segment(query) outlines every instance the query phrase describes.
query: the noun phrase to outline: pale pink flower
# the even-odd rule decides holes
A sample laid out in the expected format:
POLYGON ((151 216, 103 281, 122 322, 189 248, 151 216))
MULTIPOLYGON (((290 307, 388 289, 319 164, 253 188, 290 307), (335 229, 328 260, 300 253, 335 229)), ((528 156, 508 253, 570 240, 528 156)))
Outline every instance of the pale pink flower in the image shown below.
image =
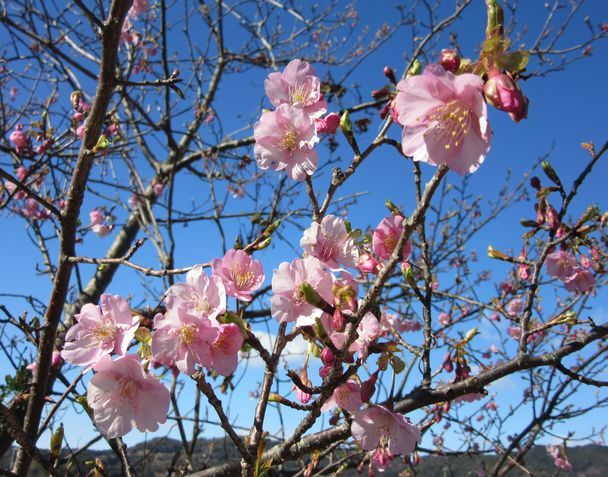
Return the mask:
MULTIPOLYGON (((368 312, 363 317, 357 329, 358 336, 349 348, 349 353, 359 353, 360 358, 364 361, 366 360, 369 353, 368 348, 382 335, 382 329, 379 321, 373 313, 368 312)), ((340 350, 343 345, 346 337, 344 333, 334 333, 330 336, 332 340, 340 350)))
POLYGON ((151 187, 153 187, 153 191, 156 196, 157 197, 161 197, 164 189, 164 187, 162 183, 156 183, 151 187))
POLYGON ((514 317, 518 315, 523 311, 524 307, 524 302, 522 298, 513 298, 515 299, 510 300, 506 308, 507 313, 511 316, 514 317))
POLYGON ((256 143, 254 149, 254 153, 258 166, 262 169, 285 170, 289 177, 295 180, 300 181, 313 174, 317 167, 318 157, 313 147, 318 140, 313 122, 301 108, 293 108, 283 103, 276 110, 263 113, 259 121, 254 128, 254 136, 256 143))
MULTIPOLYGON (((404 218, 399 215, 391 215, 383 219, 378 225, 373 233, 372 244, 373 251, 382 259, 389 259, 395 248, 403 229, 402 225, 404 218)), ((403 260, 407 260, 411 252, 412 244, 409 239, 403 246, 402 252, 403 260)))
POLYGON ((449 325, 451 322, 451 316, 447 313, 443 312, 439 314, 438 319, 440 325, 444 326, 444 327, 449 325))
POLYGON ((219 324, 219 333, 216 339, 211 345, 211 352, 212 366, 221 376, 229 376, 236 370, 238 363, 238 353, 243 344, 244 340, 238 325, 232 323, 230 324, 219 324))
POLYGON ((573 274, 575 269, 578 265, 578 263, 573 255, 563 250, 559 250, 546 256, 547 273, 552 276, 557 278, 562 281, 566 280, 573 274))
POLYGON ((409 420, 401 414, 392 412, 383 406, 373 405, 363 411, 354 414, 351 426, 351 433, 363 450, 370 451, 380 447, 388 450, 392 455, 408 455, 412 453, 421 439, 420 429, 416 426, 411 424, 409 420))
POLYGON ((141 201, 140 197, 136 194, 132 194, 129 198, 128 201, 128 205, 133 209, 137 207, 141 202, 141 201))
POLYGON ((25 202, 22 212, 24 216, 30 218, 35 219, 39 218, 40 212, 40 205, 36 200, 32 198, 28 198, 25 202))
POLYGON ((127 14, 131 18, 135 18, 140 16, 147 12, 148 8, 148 0, 134 0, 132 5, 127 14))
POLYGON ((154 322, 155 329, 152 340, 152 358, 161 362, 173 362, 180 372, 189 375, 195 374, 197 364, 210 369, 212 364, 211 346, 218 336, 219 331, 208 318, 194 313, 195 309, 182 305, 169 308, 164 316, 160 314, 156 315, 154 322))
POLYGON ((270 73, 264 84, 266 93, 271 103, 277 108, 283 104, 300 107, 308 115, 312 117, 318 117, 325 113, 327 105, 322 96, 320 89, 321 83, 314 68, 307 62, 297 59, 293 59, 286 67, 282 73, 276 72, 270 73))
POLYGON ((565 287, 568 291, 572 292, 576 292, 583 293, 587 291, 593 287, 595 283, 595 278, 591 272, 582 268, 577 266, 574 271, 572 275, 567 278, 565 282, 565 287))
POLYGON ((103 224, 105 220, 105 216, 98 209, 94 208, 89 213, 89 217, 91 225, 99 225, 103 224))
POLYGON ((326 116, 322 118, 315 119, 314 121, 317 133, 322 134, 335 134, 339 126, 340 120, 340 116, 336 113, 331 113, 326 116))
POLYGON ((219 277, 222 281, 228 295, 244 301, 250 301, 252 298, 251 294, 260 288, 265 278, 262 265, 260 261, 253 259, 251 255, 242 250, 229 249, 223 259, 215 259, 212 263, 213 275, 219 277))
POLYGON ((546 448, 548 454, 554 459, 554 463, 555 467, 562 470, 571 471, 572 467, 564 451, 563 453, 558 446, 551 445, 547 445, 546 448))
POLYGON ((16 177, 22 182, 26 179, 29 174, 29 170, 27 167, 23 166, 19 166, 16 171, 16 177))
POLYGON ((172 286, 167 290, 165 300, 168 309, 183 306, 187 309, 189 313, 196 316, 214 319, 219 315, 224 313, 226 309, 226 291, 221 279, 216 276, 208 277, 200 265, 190 270, 186 277, 186 283, 179 283, 172 286))
POLYGON ((270 300, 271 304, 271 314, 279 322, 292 322, 297 320, 298 326, 305 326, 314 325, 316 318, 320 318, 323 313, 320 309, 308 303, 302 294, 300 289, 301 283, 307 283, 327 302, 331 304, 333 300, 332 287, 332 276, 320 261, 314 257, 307 257, 303 259, 295 259, 291 263, 283 262, 273 271, 272 287, 273 295, 270 300))
POLYGON ((97 225, 98 224, 91 226, 91 230, 98 236, 103 238, 104 237, 108 235, 113 229, 113 224, 103 224, 97 225))
POLYGON ((332 215, 327 215, 322 219, 321 223, 314 222, 305 230, 301 239, 300 244, 307 253, 317 258, 332 268, 337 268, 341 265, 347 267, 355 267, 358 261, 358 251, 352 238, 350 237, 343 219, 332 215))
POLYGON ((89 381, 87 393, 87 401, 93 412, 95 423, 107 438, 115 438, 125 435, 135 427, 141 432, 152 432, 158 430, 160 424, 166 422, 170 400, 170 393, 155 377, 145 372, 142 365, 135 355, 127 355, 113 361, 106 355, 95 367, 96 374, 89 381))
POLYGON ((508 328, 508 335, 512 338, 516 340, 519 340, 521 336, 521 328, 518 326, 512 326, 508 328))
POLYGON ((325 402, 321 408, 321 411, 324 412, 338 407, 350 413, 358 412, 363 404, 361 397, 361 388, 359 384, 353 381, 349 381, 337 387, 333 392, 332 396, 325 402))
POLYGON ((398 121, 403 127, 402 148, 405 156, 412 156, 415 161, 421 161, 434 165, 447 164, 449 168, 462 175, 468 172, 474 172, 483 161, 490 148, 491 131, 487 118, 487 108, 482 94, 483 83, 479 76, 472 74, 454 75, 438 65, 428 65, 422 75, 408 77, 398 83, 394 109, 398 114, 398 121))
POLYGON ((28 139, 27 135, 23 129, 23 124, 17 124, 14 130, 10 133, 9 138, 15 148, 17 154, 21 154, 25 149, 28 143, 28 139))
POLYGON ((406 319, 408 318, 398 321, 398 327, 397 329, 401 332, 412 332, 419 331, 422 327, 422 323, 414 319, 406 319))
POLYGON ((494 401, 490 401, 486 403, 484 407, 489 411, 497 411, 497 405, 494 401))
POLYGON ((138 317, 133 315, 128 303, 118 295, 103 294, 100 299, 101 307, 91 303, 83 305, 79 314, 75 315, 76 323, 68 331, 65 338, 65 342, 61 357, 72 364, 83 366, 88 370, 97 364, 102 357, 109 355, 113 352, 119 355, 124 355, 127 351, 129 344, 133 338, 137 329, 139 321, 138 317))

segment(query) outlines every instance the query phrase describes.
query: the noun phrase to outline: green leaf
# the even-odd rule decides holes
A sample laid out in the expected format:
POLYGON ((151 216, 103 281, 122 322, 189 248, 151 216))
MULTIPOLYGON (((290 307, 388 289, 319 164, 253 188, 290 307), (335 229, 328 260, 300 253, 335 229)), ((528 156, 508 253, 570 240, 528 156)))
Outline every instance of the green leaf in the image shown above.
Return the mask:
POLYGON ((499 68, 513 73, 519 72, 525 69, 529 61, 530 56, 529 52, 525 50, 510 52, 504 53, 496 59, 496 63, 499 68))
POLYGON ((402 372, 405 368, 405 364, 403 360, 396 356, 393 356, 392 361, 392 366, 394 370, 395 373, 398 374, 402 372))

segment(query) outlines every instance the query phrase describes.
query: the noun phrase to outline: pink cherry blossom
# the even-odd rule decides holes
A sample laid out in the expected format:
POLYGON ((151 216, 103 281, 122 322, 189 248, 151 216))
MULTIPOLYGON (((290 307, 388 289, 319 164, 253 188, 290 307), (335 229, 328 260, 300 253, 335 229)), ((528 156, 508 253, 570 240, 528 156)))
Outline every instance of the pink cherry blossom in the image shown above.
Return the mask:
POLYGON ((571 254, 563 250, 559 250, 548 255, 545 262, 547 267, 547 273, 552 276, 557 278, 562 281, 567 280, 573 273, 578 264, 575 257, 571 254))
MULTIPOLYGON (((382 335, 383 331, 380 322, 373 313, 368 312, 363 317, 357 328, 357 339, 349 346, 349 353, 359 353, 361 359, 365 361, 369 353, 368 347, 375 343, 378 338, 382 335)), ((340 350, 343 346, 347 337, 345 332, 332 331, 332 327, 327 325, 327 320, 323 320, 324 326, 335 346, 340 350)))
POLYGON ((254 152, 258 166, 262 169, 285 170, 289 177, 295 180, 300 181, 313 174, 317 167, 318 157, 313 147, 318 140, 313 122, 301 108, 293 108, 283 103, 276 110, 263 113, 259 121, 254 128, 254 137, 256 142, 254 152))
POLYGON ((350 237, 343 219, 332 215, 327 215, 322 219, 321 223, 313 222, 310 227, 305 230, 301 239, 300 244, 307 253, 317 258, 332 268, 337 268, 341 265, 347 267, 355 267, 358 261, 358 251, 352 238, 350 237))
POLYGON ((84 138, 86 130, 85 124, 84 123, 80 125, 79 125, 76 130, 76 136, 80 139, 82 140, 84 138))
POLYGON ((192 375, 196 370, 196 364, 201 365, 207 368, 212 368, 211 346, 218 336, 219 331, 208 318, 194 313, 195 309, 182 305, 169 308, 165 315, 156 315, 154 322, 155 329, 152 340, 152 358, 161 362, 172 362, 183 374, 192 375))
POLYGON ((526 100, 521 90, 515 81, 508 75, 497 70, 493 69, 488 73, 489 77, 488 81, 484 84, 484 94, 488 103, 500 110, 514 114, 521 115, 526 108, 526 100))
POLYGON ((212 262, 213 275, 219 277, 222 281, 228 295, 244 301, 251 301, 252 297, 251 294, 260 288, 265 278, 261 262, 252 258, 249 254, 242 250, 229 249, 223 259, 217 259, 212 262))
POLYGON ((22 182, 27 178, 29 174, 29 170, 27 167, 23 166, 19 166, 16 171, 16 177, 22 182))
POLYGON ((472 74, 454 75, 438 65, 428 65, 422 75, 408 77, 398 83, 394 109, 398 115, 398 121, 403 127, 402 148, 405 155, 412 156, 415 161, 421 161, 434 165, 447 164, 449 168, 462 175, 468 172, 474 172, 484 160, 490 148, 491 131, 487 118, 487 108, 482 94, 483 83, 479 76, 472 74))
POLYGON ((25 150, 28 143, 28 139, 27 135, 23 129, 23 124, 17 124, 14 130, 10 133, 9 138, 15 148, 17 154, 21 154, 25 150))
MULTIPOLYGON (((399 215, 391 215, 383 219, 378 225, 373 233, 372 244, 373 251, 382 259, 389 259, 393 252, 403 229, 402 225, 404 218, 399 215)), ((403 260, 407 260, 411 252, 412 245, 409 239, 404 245, 402 250, 403 260)))
POLYGON ((521 336, 521 328, 518 326, 512 326, 508 328, 508 335, 512 338, 516 340, 519 340, 521 336))
POLYGON ((201 266, 197 266, 188 272, 186 279, 186 283, 179 283, 172 286, 167 290, 165 300, 168 309, 183 306, 188 309, 188 312, 196 316, 214 319, 219 315, 225 312, 226 308, 226 291, 221 279, 216 276, 208 277, 201 266))
POLYGON ((320 81, 313 67, 307 62, 297 59, 293 59, 286 67, 282 73, 276 72, 270 73, 264 84, 266 93, 271 103, 278 108, 281 105, 297 106, 303 109, 306 114, 312 117, 320 117, 326 110, 327 104, 323 99, 320 89, 320 81))
POLYGON ((587 291, 593 287, 595 283, 595 278, 591 272, 582 268, 577 266, 574 271, 572 275, 567 278, 565 282, 565 287, 568 291, 573 292, 583 293, 587 291))
POLYGON ((221 376, 229 376, 236 370, 238 363, 238 353, 243 344, 244 340, 238 325, 232 323, 230 324, 223 324, 219 325, 219 332, 217 337, 211 345, 211 352, 212 366, 221 376))
POLYGON ((373 405, 365 410, 354 414, 351 426, 351 433, 363 450, 370 451, 380 447, 388 450, 392 455, 410 455, 422 438, 419 428, 411 424, 405 416, 392 412, 383 406, 373 405))
POLYGON ((67 332, 61 357, 72 364, 83 366, 88 370, 97 364, 102 357, 109 355, 113 352, 119 355, 123 355, 127 352, 128 346, 135 334, 139 321, 138 317, 133 315, 128 303, 118 295, 103 294, 100 299, 101 307, 90 303, 83 306, 79 314, 75 315, 76 323, 67 332))
POLYGON ((555 467, 562 470, 571 471, 572 467, 565 454, 566 453, 561 451, 560 447, 552 445, 547 445, 546 448, 548 454, 554 459, 554 463, 555 467))
POLYGON ((506 310, 509 315, 514 317, 520 314, 523 310, 524 306, 524 302, 522 298, 515 298, 511 300, 510 300, 508 304, 507 305, 506 310))
POLYGON ((451 322, 451 316, 447 313, 443 312, 439 314, 438 319, 440 325, 444 326, 444 327, 449 325, 451 322))
POLYGON ((156 196, 157 197, 161 197, 164 189, 164 187, 162 183, 156 183, 152 185, 153 191, 156 196))
POLYGON ((331 113, 326 116, 322 118, 315 119, 314 121, 317 133, 322 134, 335 134, 339 126, 340 122, 340 116, 336 113, 331 113))
POLYGON ((128 12, 128 17, 133 18, 139 17, 141 15, 147 12, 148 8, 148 0, 134 0, 132 5, 128 12))
POLYGON ((30 218, 35 219, 39 218, 41 212, 39 203, 33 198, 28 198, 25 202, 22 212, 24 216, 30 218))
POLYGON ((170 400, 169 391, 153 376, 145 372, 142 365, 135 355, 127 355, 113 361, 106 355, 95 367, 96 374, 89 381, 87 393, 87 401, 93 412, 95 423, 107 438, 115 438, 125 435, 135 427, 141 432, 156 431, 162 423, 166 422, 170 400))
POLYGON ((307 257, 303 259, 295 259, 291 263, 283 262, 273 271, 272 287, 273 295, 270 300, 271 304, 271 314, 279 322, 292 322, 297 320, 298 326, 305 326, 314 325, 316 318, 320 318, 322 314, 321 310, 307 302, 301 292, 300 287, 302 283, 307 283, 328 303, 333 303, 332 284, 332 276, 318 259, 314 257, 307 257))
POLYGON ((331 398, 326 401, 321 408, 321 411, 324 412, 338 407, 350 413, 358 412, 363 404, 361 397, 361 388, 359 384, 353 381, 349 381, 337 387, 333 392, 331 398))
POLYGON ((94 210, 93 208, 89 214, 89 217, 91 225, 98 225, 103 224, 105 220, 105 216, 97 209, 95 208, 94 210))

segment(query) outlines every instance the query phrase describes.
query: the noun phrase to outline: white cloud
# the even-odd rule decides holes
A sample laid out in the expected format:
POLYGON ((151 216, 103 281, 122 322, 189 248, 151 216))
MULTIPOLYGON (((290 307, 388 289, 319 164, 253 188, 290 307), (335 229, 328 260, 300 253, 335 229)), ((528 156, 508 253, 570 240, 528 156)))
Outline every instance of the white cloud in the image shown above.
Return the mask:
MULTIPOLYGON (((289 363, 302 361, 307 349, 308 344, 300 334, 295 339, 289 342, 286 346, 281 355, 281 359, 286 361, 289 363)), ((271 353, 276 339, 276 335, 270 333, 258 331, 254 331, 254 333, 258 338, 263 346, 271 353)), ((264 367, 264 362, 256 351, 252 350, 249 359, 249 366, 258 367, 264 367)))

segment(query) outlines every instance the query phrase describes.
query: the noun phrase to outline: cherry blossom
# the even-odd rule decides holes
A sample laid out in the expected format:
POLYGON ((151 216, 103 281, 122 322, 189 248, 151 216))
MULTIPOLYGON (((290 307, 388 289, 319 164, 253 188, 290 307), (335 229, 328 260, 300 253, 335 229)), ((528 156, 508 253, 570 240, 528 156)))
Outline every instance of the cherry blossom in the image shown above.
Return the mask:
MULTIPOLYGON (((182 304, 168 309, 165 315, 156 315, 154 322, 155 329, 152 340, 152 358, 160 362, 172 362, 183 374, 192 375, 196 370, 196 364, 211 369, 213 364, 211 347, 220 332, 207 317, 195 315, 195 309, 182 304)), ((224 365, 223 357, 218 356, 219 365, 224 365)), ((217 349, 221 351, 221 344, 217 349)))
POLYGON ((347 267, 355 267, 358 261, 358 251, 352 238, 350 237, 343 219, 332 215, 327 215, 322 219, 321 223, 314 222, 305 230, 301 239, 300 244, 307 253, 317 258, 332 268, 337 268, 341 265, 347 267))
POLYGON ((229 249, 223 259, 215 259, 212 263, 213 275, 219 277, 222 281, 228 295, 244 301, 251 301, 252 297, 251 294, 260 288, 265 278, 261 262, 252 258, 249 254, 242 250, 229 249))
POLYGON ((363 450, 371 451, 377 448, 387 449, 393 455, 410 455, 422 438, 419 428, 411 423, 405 416, 395 413, 380 405, 373 405, 361 412, 354 413, 351 428, 351 433, 363 450))
POLYGON ((292 322, 297 320, 298 326, 314 325, 315 319, 321 317, 322 311, 306 301, 301 291, 302 282, 308 284, 328 303, 332 303, 333 299, 332 288, 332 276, 318 259, 314 257, 307 257, 303 259, 295 259, 291 263, 283 262, 273 271, 272 288, 273 294, 270 300, 271 304, 271 314, 278 322, 292 322))
POLYGON ((407 156, 412 156, 414 161, 426 162, 433 165, 447 164, 449 168, 462 175, 468 172, 474 172, 484 160, 490 148, 491 131, 487 118, 487 109, 482 93, 483 83, 479 76, 472 74, 455 75, 438 65, 428 65, 422 75, 408 77, 398 83, 394 108, 398 115, 398 122, 403 126, 402 141, 403 153, 407 156))
POLYGON ((322 134, 335 134, 339 127, 340 121, 340 116, 336 113, 331 113, 326 116, 322 118, 315 119, 314 122, 316 129, 317 133, 322 134))
POLYGON ((325 402, 321 408, 321 411, 324 412, 338 407, 350 413, 358 412, 363 404, 361 397, 361 386, 357 383, 353 381, 349 381, 335 388, 331 397, 325 402))
POLYGON ((294 58, 286 67, 282 73, 276 72, 270 73, 264 84, 266 93, 271 103, 277 108, 284 104, 291 106, 299 106, 308 115, 314 118, 322 115, 326 110, 327 104, 323 99, 320 89, 320 81, 314 69, 308 62, 294 58))
POLYGON ((238 353, 243 344, 244 340, 238 325, 232 323, 230 324, 223 324, 219 325, 219 332, 216 339, 211 345, 211 354, 212 366, 221 376, 229 376, 236 370, 238 363, 238 353))
MULTIPOLYGON (((395 248, 403 229, 402 225, 404 218, 399 215, 392 215, 382 219, 374 231, 372 239, 372 247, 374 252, 381 258, 386 260, 390 258, 395 248)), ((403 261, 407 260, 411 252, 412 245, 409 239, 404 245, 402 250, 403 261)))
POLYGON ((313 147, 318 140, 313 122, 301 108, 293 108, 285 104, 281 104, 276 111, 270 111, 263 113, 259 121, 254 128, 254 137, 256 142, 254 152, 258 166, 262 169, 285 170, 289 177, 295 180, 300 181, 313 174, 317 167, 318 157, 313 147))
POLYGON ((77 323, 68 330, 64 347, 61 353, 61 357, 70 363, 90 369, 103 357, 112 354, 123 355, 127 352, 128 346, 134 336, 138 326, 139 318, 133 315, 128 303, 118 295, 103 294, 100 299, 101 307, 90 303, 83 306, 79 314, 74 317, 77 323))
POLYGON ((195 267, 187 273, 186 279, 186 283, 180 283, 173 285, 167 290, 165 299, 168 309, 184 306, 191 315, 213 319, 226 311, 226 292, 221 279, 216 276, 208 277, 200 265, 195 267))
POLYGON ((170 400, 169 391, 153 376, 145 372, 142 365, 135 355, 127 355, 113 361, 106 355, 94 367, 96 373, 89 382, 87 392, 87 401, 93 412, 95 423, 107 438, 115 438, 125 435, 135 427, 141 432, 152 432, 158 430, 160 424, 166 422, 170 400))

